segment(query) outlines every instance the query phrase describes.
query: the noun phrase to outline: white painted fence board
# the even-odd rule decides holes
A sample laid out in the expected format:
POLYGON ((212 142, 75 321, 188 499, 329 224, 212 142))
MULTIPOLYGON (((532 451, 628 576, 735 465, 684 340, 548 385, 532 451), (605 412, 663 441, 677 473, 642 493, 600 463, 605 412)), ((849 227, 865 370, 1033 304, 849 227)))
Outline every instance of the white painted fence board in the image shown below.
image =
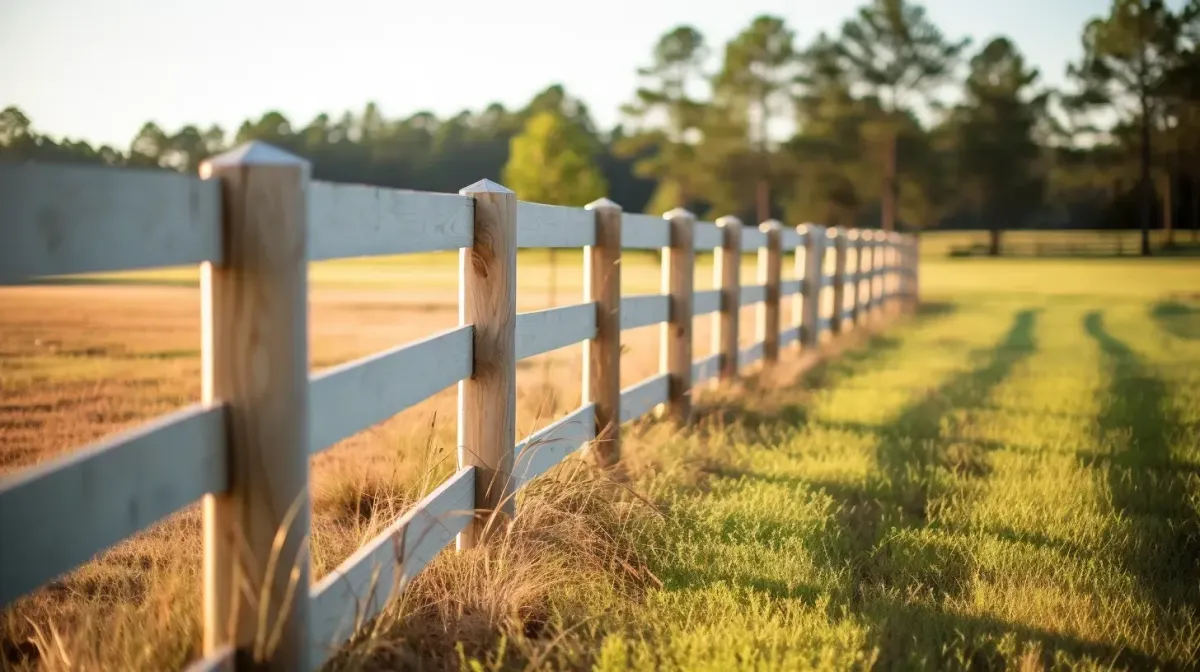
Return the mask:
POLYGON ((818 333, 827 331, 831 330, 832 322, 831 318, 823 317, 818 322, 818 333))
POLYGON ((662 373, 646 379, 621 391, 620 420, 622 424, 637 419, 650 412, 658 405, 666 402, 669 396, 669 384, 670 374, 662 373))
POLYGON ((750 226, 745 226, 741 232, 741 249, 744 251, 755 251, 767 245, 767 234, 756 227, 750 226))
POLYGON ((739 351, 738 356, 738 364, 739 368, 747 366, 763 358, 763 342, 758 342, 743 350, 739 351))
POLYGON ((473 326, 466 325, 323 371, 312 378, 310 385, 310 454, 318 453, 341 440, 381 422, 471 375, 473 359, 473 326))
POLYGON ((473 238, 473 204, 471 198, 456 194, 430 193, 372 186, 315 181, 310 183, 308 191, 309 222, 308 257, 310 261, 330 259, 398 254, 457 249, 471 246, 473 238))
POLYGON ((742 307, 765 301, 766 299, 766 285, 741 285, 739 292, 739 300, 742 307))
POLYGON ((781 348, 790 344, 795 341, 799 341, 801 330, 800 326, 795 326, 782 330, 779 339, 779 344, 781 348))
POLYGON ((142 269, 222 260, 219 183, 173 172, 30 163, 0 165, 0 284, 13 284, 44 276, 142 269))
POLYGON ((195 405, 160 417, 148 423, 16 474, 0 482, 0 538, 7 541, 0 548, 0 606, 5 604, 89 560, 93 555, 139 532, 207 494, 227 489, 227 447, 224 406, 206 407, 195 405))
POLYGON ((693 385, 697 385, 706 381, 717 377, 719 373, 721 357, 720 353, 714 353, 693 363, 692 370, 693 385))
POLYGON ((724 238, 723 231, 711 222, 696 222, 693 234, 693 250, 711 250, 721 246, 724 238))
POLYGON ((670 229, 669 222, 659 217, 649 215, 624 213, 622 217, 622 249, 661 249, 670 245, 670 229))
POLYGON ((721 307, 721 294, 720 290, 706 290, 694 292, 693 298, 693 316, 697 316, 719 311, 721 307))
POLYGON ((786 279, 780 281, 780 297, 787 296, 803 292, 803 279, 786 279))
POLYGON ((221 647, 212 653, 190 664, 185 668, 184 672, 235 672, 235 651, 233 647, 227 645, 221 647))
POLYGON ((781 251, 786 252, 795 250, 801 246, 803 237, 795 228, 785 227, 781 229, 781 251))
POLYGON ((335 569, 312 588, 310 593, 311 643, 311 663, 319 667, 335 650, 338 645, 353 634, 358 624, 378 614, 388 601, 401 593, 408 583, 442 550, 451 543, 473 517, 475 494, 475 466, 468 466, 460 470, 335 569))
POLYGON ((621 329, 623 330, 652 325, 668 321, 670 314, 670 297, 666 295, 637 295, 621 298, 620 313, 621 329))
POLYGON ((821 287, 824 288, 833 286, 835 280, 834 276, 830 276, 826 275, 821 277, 821 287))
POLYGON ((517 208, 517 248, 576 248, 595 244, 595 213, 585 209, 518 201, 517 208))
POLYGON ((515 447, 516 458, 514 464, 513 477, 515 481, 514 489, 518 489, 559 463, 564 459, 595 438, 596 434, 594 404, 589 403, 531 435, 515 447))
POLYGON ((596 332, 596 303, 588 303, 517 314, 516 329, 516 360, 520 360, 593 338, 596 332))

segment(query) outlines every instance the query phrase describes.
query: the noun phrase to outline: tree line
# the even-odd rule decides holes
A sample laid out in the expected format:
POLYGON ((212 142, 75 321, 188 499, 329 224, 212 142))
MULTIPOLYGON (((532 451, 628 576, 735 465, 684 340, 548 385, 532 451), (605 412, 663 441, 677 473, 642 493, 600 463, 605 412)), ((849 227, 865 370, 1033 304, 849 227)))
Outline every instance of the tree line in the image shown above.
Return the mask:
POLYGON ((680 205, 709 218, 733 213, 750 222, 766 219, 911 230, 936 227, 992 230, 992 251, 999 251, 1000 230, 1022 228, 1143 228, 1143 252, 1149 252, 1147 230, 1161 226, 1172 232, 1180 220, 1200 229, 1200 0, 1187 0, 1176 10, 1159 0, 1113 0, 1107 12, 1082 26, 1078 56, 1068 67, 1066 87, 1053 91, 1012 40, 999 36, 980 44, 943 33, 922 5, 911 0, 868 0, 835 33, 820 33, 804 44, 783 18, 761 15, 725 45, 711 45, 700 31, 684 24, 663 34, 638 72, 639 82, 614 129, 598 129, 586 105, 560 85, 551 85, 518 110, 498 104, 444 118, 423 111, 401 119, 387 118, 376 104, 299 124, 275 110, 245 121, 235 130, 191 125, 172 131, 148 121, 125 150, 41 134, 23 112, 13 106, 0 112, 0 158, 82 162, 194 171, 205 158, 237 144, 259 139, 310 159, 316 179, 451 193, 482 177, 498 178, 525 199, 578 206, 604 194, 629 210, 660 213, 680 205))

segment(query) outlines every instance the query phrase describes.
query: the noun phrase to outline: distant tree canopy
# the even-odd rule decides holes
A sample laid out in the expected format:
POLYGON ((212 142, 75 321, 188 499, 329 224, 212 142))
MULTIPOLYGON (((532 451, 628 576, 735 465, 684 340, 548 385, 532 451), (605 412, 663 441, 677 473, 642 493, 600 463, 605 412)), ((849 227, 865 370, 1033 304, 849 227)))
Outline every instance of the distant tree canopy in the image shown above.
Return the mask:
POLYGON ((1112 0, 1109 11, 1081 26, 1079 59, 1069 67, 1067 89, 1052 92, 1010 39, 998 35, 973 48, 964 38, 944 35, 925 8, 911 0, 869 0, 833 35, 819 33, 803 44, 782 17, 759 16, 719 50, 688 24, 672 27, 653 47, 617 128, 598 130, 586 106, 560 85, 549 86, 519 110, 496 104, 441 119, 427 111, 391 119, 376 105, 298 123, 276 110, 245 121, 235 130, 190 125, 172 131, 146 122, 127 148, 97 147, 44 133, 15 106, 0 112, 0 159, 77 162, 194 171, 203 159, 238 143, 260 139, 310 159, 316 179, 449 192, 486 177, 507 184, 523 199, 579 206, 603 194, 630 211, 661 212, 680 205, 709 218, 732 213, 749 222, 769 216, 839 225, 976 228, 995 231, 1035 227, 1124 227, 1178 222, 1200 227, 1200 0, 1188 0, 1176 11, 1160 0, 1112 0))

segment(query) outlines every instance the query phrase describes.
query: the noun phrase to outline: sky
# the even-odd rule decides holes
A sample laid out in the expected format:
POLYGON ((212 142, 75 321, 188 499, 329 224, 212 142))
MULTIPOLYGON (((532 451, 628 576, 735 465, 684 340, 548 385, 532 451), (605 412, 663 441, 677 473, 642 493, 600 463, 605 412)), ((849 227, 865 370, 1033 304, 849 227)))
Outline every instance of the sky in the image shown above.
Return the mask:
MULTIPOLYGON (((558 81, 587 104, 601 129, 619 122, 619 105, 630 100, 637 84, 636 68, 646 64, 659 35, 684 22, 699 28, 716 51, 760 13, 783 16, 804 45, 821 30, 835 32, 862 0, 607 0, 585 3, 578 0, 184 0, 0 0, 0 109, 15 104, 31 117, 37 131, 125 148, 145 121, 151 120, 170 131, 192 122, 204 126, 217 122, 230 133, 245 119, 275 108, 301 126, 320 113, 360 109, 373 100, 390 119, 427 109, 442 117, 496 101, 519 108, 547 85, 558 81)), ((1067 63, 1079 57, 1082 24, 1105 10, 1110 0, 924 0, 930 15, 950 38, 970 36, 977 48, 996 35, 1010 36, 1052 85, 1062 84, 1067 63)))

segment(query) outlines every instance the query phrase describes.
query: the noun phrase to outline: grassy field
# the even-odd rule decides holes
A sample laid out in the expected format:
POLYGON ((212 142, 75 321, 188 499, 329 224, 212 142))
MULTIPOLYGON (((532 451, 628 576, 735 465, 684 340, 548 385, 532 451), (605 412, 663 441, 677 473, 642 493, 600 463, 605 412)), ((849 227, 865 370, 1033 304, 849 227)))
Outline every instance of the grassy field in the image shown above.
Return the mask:
MULTIPOLYGON (((799 372, 794 354, 776 371, 702 396, 696 428, 683 432, 652 422, 632 428, 620 472, 599 475, 574 462, 523 495, 512 531, 491 547, 441 557, 333 666, 346 669, 623 669, 982 668, 1182 669, 1200 664, 1200 274, 1194 261, 925 260, 922 270, 923 314, 862 341, 815 370, 799 372)), ((10 472, 110 430, 196 398, 195 293, 186 287, 67 287, 0 290, 0 451, 10 472)), ((198 636, 198 514, 189 510, 18 604, 5 614, 4 667, 159 669, 178 666, 195 653, 198 636)), ((453 394, 447 392, 314 460, 314 576, 319 577, 450 469, 446 456, 453 443, 453 394)), ((314 272, 313 365, 326 366, 450 326, 455 316, 435 281, 418 299, 385 281, 348 286, 314 272)), ((520 371, 519 431, 523 433, 578 405, 579 356, 573 348, 530 363, 520 371)), ((631 333, 623 367, 629 384, 654 371, 657 355, 653 329, 631 333)), ((655 269, 630 263, 626 291, 655 291, 655 269)), ((521 286, 528 309, 544 307, 535 263, 521 286)), ((697 353, 708 353, 707 321, 702 319, 697 353)))

